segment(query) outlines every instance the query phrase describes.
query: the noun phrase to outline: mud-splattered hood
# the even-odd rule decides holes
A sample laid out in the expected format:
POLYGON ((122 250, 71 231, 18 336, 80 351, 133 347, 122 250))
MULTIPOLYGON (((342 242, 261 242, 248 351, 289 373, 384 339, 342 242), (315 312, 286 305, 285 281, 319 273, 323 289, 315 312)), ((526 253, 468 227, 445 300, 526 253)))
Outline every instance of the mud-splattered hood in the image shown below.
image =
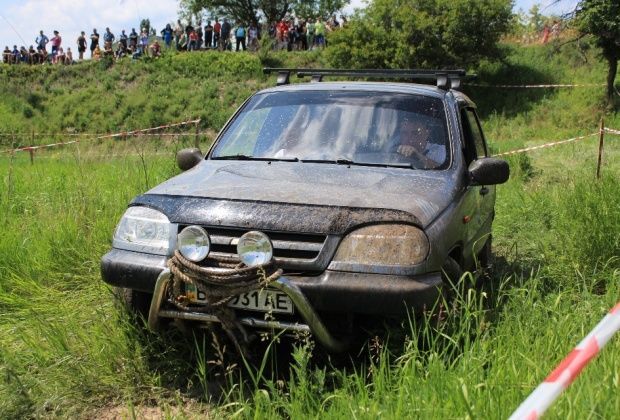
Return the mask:
MULTIPOLYGON (((230 200, 241 203, 250 202, 289 204, 296 208, 303 206, 393 210, 397 213, 407 212, 418 225, 426 226, 451 202, 458 182, 453 171, 419 171, 397 168, 380 168, 327 164, 292 162, 224 161, 206 160, 192 169, 157 186, 139 199, 135 204, 148 204, 154 201, 148 197, 159 197, 158 202, 167 197, 176 202, 180 197, 203 198, 219 202, 230 200)), ((200 200, 190 200, 182 206, 187 212, 187 204, 199 206, 200 200)), ((170 217, 186 218, 178 214, 170 217)))

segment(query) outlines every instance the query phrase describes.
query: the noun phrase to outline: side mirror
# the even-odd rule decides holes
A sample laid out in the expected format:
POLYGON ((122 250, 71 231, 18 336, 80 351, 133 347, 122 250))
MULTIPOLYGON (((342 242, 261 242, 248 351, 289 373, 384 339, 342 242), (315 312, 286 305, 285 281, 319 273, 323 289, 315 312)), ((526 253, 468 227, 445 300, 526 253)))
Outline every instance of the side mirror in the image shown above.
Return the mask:
POLYGON ((509 179, 510 171, 508 163, 504 160, 487 156, 486 158, 481 158, 474 161, 468 166, 469 174, 473 185, 492 185, 501 184, 505 182, 509 179))
POLYGON ((176 159, 178 167, 183 171, 189 170, 195 166, 203 160, 203 156, 201 151, 197 148, 186 148, 188 149, 183 149, 177 152, 176 159))

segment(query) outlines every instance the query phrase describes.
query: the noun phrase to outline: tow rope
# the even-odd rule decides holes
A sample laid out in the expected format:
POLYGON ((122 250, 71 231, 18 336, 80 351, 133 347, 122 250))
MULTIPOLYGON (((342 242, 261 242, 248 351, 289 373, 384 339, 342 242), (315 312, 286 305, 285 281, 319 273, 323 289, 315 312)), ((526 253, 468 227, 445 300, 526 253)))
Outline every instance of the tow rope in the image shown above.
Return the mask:
POLYGON ((217 256, 210 257, 201 265, 196 264, 184 257, 177 249, 173 257, 169 259, 168 264, 173 277, 172 287, 167 290, 168 302, 181 310, 186 311, 208 313, 217 317, 226 333, 235 346, 239 354, 249 358, 246 348, 250 338, 244 328, 236 319, 235 311, 227 305, 230 301, 240 294, 264 288, 277 279, 282 275, 282 269, 277 268, 273 260, 266 264, 253 267, 246 266, 235 257, 217 256), (184 285, 192 285, 197 291, 205 296, 206 305, 194 302, 188 297, 184 285))

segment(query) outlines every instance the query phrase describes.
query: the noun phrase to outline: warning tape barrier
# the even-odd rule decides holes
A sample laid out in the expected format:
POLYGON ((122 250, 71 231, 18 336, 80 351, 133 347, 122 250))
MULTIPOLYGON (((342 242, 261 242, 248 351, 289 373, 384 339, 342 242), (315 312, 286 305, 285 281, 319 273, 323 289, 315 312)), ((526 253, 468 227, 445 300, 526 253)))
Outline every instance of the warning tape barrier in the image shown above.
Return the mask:
POLYGON ((505 156, 510 155, 521 153, 529 151, 541 149, 571 142, 573 142, 595 136, 600 135, 600 132, 593 133, 568 139, 564 140, 556 141, 548 143, 541 145, 524 148, 500 153, 493 155, 493 157, 505 156))
POLYGON ((515 420, 526 419, 531 420, 538 419, 546 410, 575 379, 586 365, 594 358, 620 328, 620 301, 611 310, 596 326, 548 376, 528 397, 511 416, 508 420, 515 420))
POLYGON ((604 128, 605 131, 611 134, 618 135, 620 135, 620 130, 613 129, 609 128, 604 128))
MULTIPOLYGON (((27 138, 36 137, 96 137, 101 135, 97 133, 65 133, 59 132, 57 133, 0 133, 0 137, 29 137, 27 138)), ((170 136, 178 136, 203 135, 207 135, 207 132, 173 132, 171 133, 156 133, 158 134, 141 133, 133 134, 136 136, 157 136, 161 137, 170 136)))
POLYGON ((497 85, 479 84, 471 83, 464 83, 465 86, 483 87, 496 88, 562 88, 585 87, 595 87, 606 86, 605 83, 596 84, 592 83, 588 84, 543 84, 535 85, 531 84, 511 85, 505 85, 503 84, 497 85))
MULTIPOLYGON (((194 124, 198 124, 202 119, 191 120, 182 122, 169 124, 143 129, 122 132, 110 134, 94 136, 89 138, 63 142, 59 142, 43 145, 27 146, 11 149, 7 149, 0 152, 1 153, 14 153, 24 151, 32 151, 40 149, 73 144, 85 141, 128 137, 133 136, 146 136, 150 135, 157 136, 161 136, 161 134, 144 134, 154 131, 194 124)), ((170 134, 174 136, 178 134, 170 134)), ((196 133, 191 134, 196 136, 196 133)))

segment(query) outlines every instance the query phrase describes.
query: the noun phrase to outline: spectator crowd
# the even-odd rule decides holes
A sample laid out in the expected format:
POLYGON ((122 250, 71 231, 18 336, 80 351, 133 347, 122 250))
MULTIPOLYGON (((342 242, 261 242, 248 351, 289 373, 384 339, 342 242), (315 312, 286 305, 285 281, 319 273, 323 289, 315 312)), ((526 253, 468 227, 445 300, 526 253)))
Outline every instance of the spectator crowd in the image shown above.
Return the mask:
POLYGON ((125 57, 139 59, 144 56, 159 57, 163 50, 190 51, 210 50, 231 51, 234 43, 235 51, 243 50, 256 51, 260 48, 259 40, 266 36, 270 39, 269 48, 280 50, 311 50, 327 46, 326 34, 346 24, 346 18, 342 15, 340 23, 334 14, 329 20, 286 18, 276 23, 265 25, 238 23, 234 26, 227 18, 208 20, 204 26, 201 20, 195 26, 190 22, 184 25, 179 18, 175 25, 168 24, 160 32, 162 45, 156 35, 156 31, 141 27, 139 34, 134 27, 128 35, 124 29, 117 37, 108 27, 101 36, 95 28, 88 38, 83 30, 76 41, 78 57, 74 57, 70 46, 64 49, 60 31, 54 30, 51 40, 42 29, 31 47, 13 45, 13 50, 6 46, 3 52, 3 62, 7 64, 54 64, 67 65, 84 59, 84 54, 90 51, 90 58, 97 60, 107 57, 118 59, 125 57))

